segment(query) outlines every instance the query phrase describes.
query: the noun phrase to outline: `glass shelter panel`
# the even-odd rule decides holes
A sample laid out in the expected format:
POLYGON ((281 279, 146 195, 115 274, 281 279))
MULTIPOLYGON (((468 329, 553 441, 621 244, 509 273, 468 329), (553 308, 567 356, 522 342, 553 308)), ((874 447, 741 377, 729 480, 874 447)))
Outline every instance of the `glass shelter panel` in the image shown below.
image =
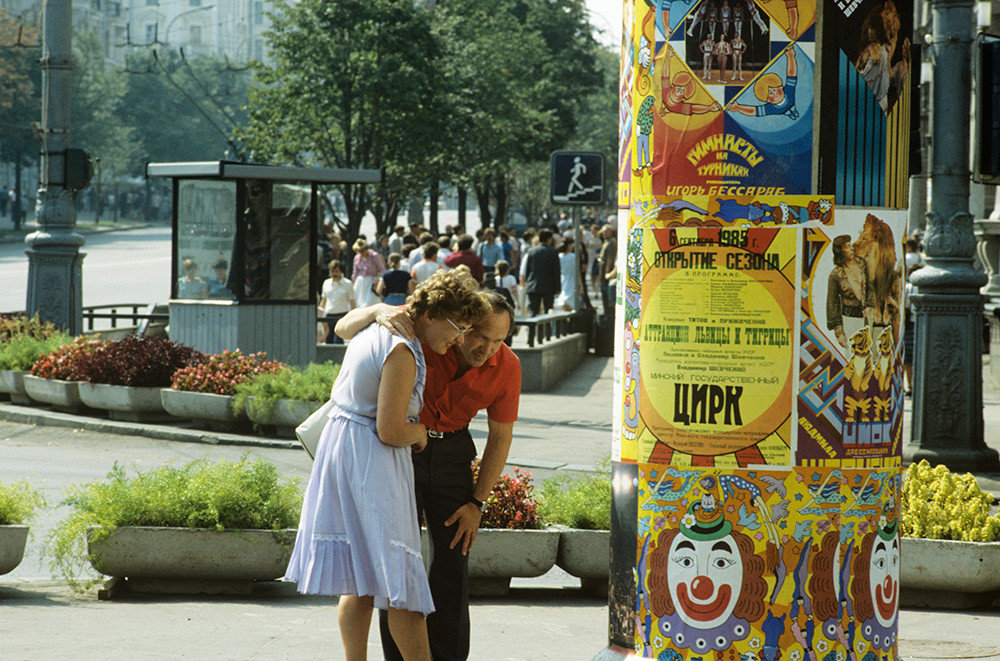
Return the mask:
POLYGON ((310 182, 271 182, 263 180, 247 180, 246 185, 246 205, 242 215, 246 230, 244 300, 308 301, 310 297, 310 222, 314 218, 312 188, 310 182))
POLYGON ((174 299, 233 299, 236 289, 231 281, 231 265, 235 251, 237 234, 236 219, 236 182, 192 179, 178 180, 176 261, 175 270, 178 279, 175 284, 174 299))

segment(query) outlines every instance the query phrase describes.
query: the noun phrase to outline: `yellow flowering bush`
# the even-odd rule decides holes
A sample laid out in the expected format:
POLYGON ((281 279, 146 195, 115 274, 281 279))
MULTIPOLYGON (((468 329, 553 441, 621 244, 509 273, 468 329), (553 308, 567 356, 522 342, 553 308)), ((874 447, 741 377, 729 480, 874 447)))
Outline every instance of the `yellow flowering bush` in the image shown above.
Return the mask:
POLYGON ((981 542, 1000 541, 1000 515, 990 515, 993 497, 981 489, 971 473, 960 475, 950 472, 945 465, 931 466, 925 459, 917 464, 911 464, 905 473, 902 491, 902 535, 910 537, 981 542))

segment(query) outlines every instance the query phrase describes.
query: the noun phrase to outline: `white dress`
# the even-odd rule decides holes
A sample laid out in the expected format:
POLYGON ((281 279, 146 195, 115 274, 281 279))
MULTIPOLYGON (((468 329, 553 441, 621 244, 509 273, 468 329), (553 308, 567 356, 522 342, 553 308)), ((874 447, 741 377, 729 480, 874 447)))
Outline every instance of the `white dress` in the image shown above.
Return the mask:
POLYGON ((395 447, 380 442, 375 426, 377 396, 384 360, 398 343, 406 345, 416 358, 416 376, 407 410, 408 419, 415 421, 421 408, 426 367, 419 341, 408 342, 374 323, 354 337, 348 345, 342 366, 331 395, 336 406, 318 444, 311 476, 305 494, 296 541, 285 578, 297 582, 299 593, 334 595, 374 595, 376 609, 390 607, 428 614, 435 611, 421 554, 410 447, 395 447))

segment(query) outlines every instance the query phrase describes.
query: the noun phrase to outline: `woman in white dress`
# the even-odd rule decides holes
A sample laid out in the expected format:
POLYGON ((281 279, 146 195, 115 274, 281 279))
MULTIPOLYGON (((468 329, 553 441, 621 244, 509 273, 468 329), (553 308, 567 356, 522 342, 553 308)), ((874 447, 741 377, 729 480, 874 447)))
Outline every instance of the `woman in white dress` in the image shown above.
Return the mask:
POLYGON ((421 344, 442 355, 453 344, 463 343, 465 332, 488 316, 489 310, 467 268, 440 272, 421 284, 407 300, 407 310, 414 322, 417 338, 409 342, 375 323, 351 339, 331 394, 335 407, 318 445, 311 476, 305 494, 296 541, 286 575, 302 593, 339 595, 338 621, 347 660, 365 659, 372 609, 388 609, 390 631, 405 659, 430 659, 425 618, 434 608, 421 556, 411 452, 423 449, 427 441, 426 428, 418 422, 426 370, 421 344))
POLYGON ((574 250, 574 239, 566 238, 561 246, 559 255, 561 279, 561 291, 554 303, 556 310, 572 311, 577 305, 579 277, 576 265, 576 256, 574 250))

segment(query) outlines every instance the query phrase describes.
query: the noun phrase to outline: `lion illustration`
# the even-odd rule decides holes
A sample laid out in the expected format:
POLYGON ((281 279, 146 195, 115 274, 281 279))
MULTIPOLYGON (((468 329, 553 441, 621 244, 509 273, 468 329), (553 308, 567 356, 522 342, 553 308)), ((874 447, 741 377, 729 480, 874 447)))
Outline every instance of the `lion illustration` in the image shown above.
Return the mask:
POLYGON ((873 369, 873 375, 878 385, 879 393, 874 398, 874 416, 877 421, 889 421, 892 400, 891 388, 894 371, 895 353, 895 345, 891 327, 886 327, 879 335, 877 343, 877 354, 873 369))
POLYGON ((871 400, 866 396, 868 388, 874 372, 871 351, 871 341, 869 327, 863 327, 849 338, 851 356, 843 371, 845 382, 845 414, 847 422, 852 422, 863 418, 867 413, 871 400), (860 411, 861 417, 857 416, 860 411))
POLYGON ((853 247, 855 256, 864 263, 867 285, 864 302, 866 321, 870 326, 892 327, 894 337, 899 337, 899 286, 900 270, 897 266, 896 250, 892 231, 888 224, 872 214, 868 214, 861 232, 853 247))

